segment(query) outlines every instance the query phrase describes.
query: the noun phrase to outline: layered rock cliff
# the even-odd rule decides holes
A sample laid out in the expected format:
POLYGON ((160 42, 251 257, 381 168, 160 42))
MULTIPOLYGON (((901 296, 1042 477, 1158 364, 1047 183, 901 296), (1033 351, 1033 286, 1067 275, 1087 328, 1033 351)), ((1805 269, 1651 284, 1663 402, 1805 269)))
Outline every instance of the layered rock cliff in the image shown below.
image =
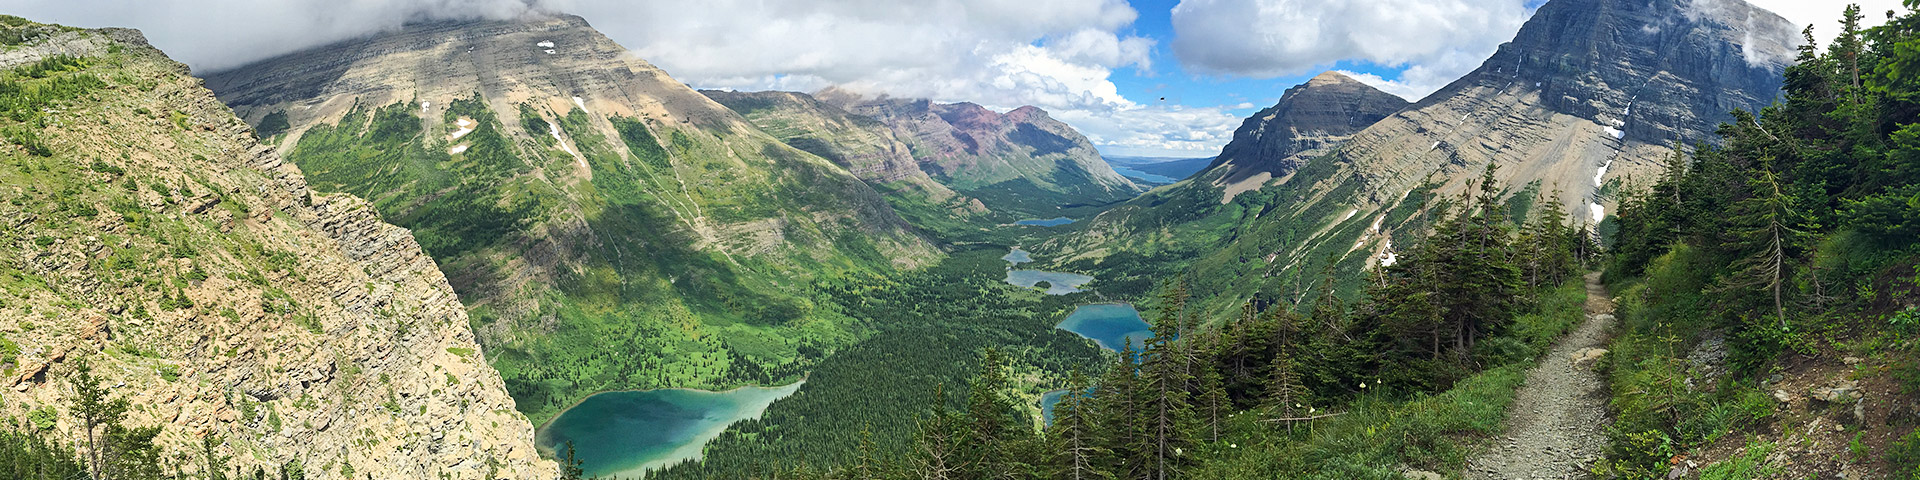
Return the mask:
MULTIPOLYGON (((158 441, 168 455, 198 455, 202 438, 217 438, 216 452, 244 471, 299 463, 307 478, 335 478, 348 471, 377 478, 553 478, 557 469, 534 451, 533 430, 474 341, 466 313, 446 279, 407 230, 384 223, 368 203, 350 195, 317 193, 294 165, 255 141, 251 129, 177 64, 155 50, 135 30, 62 30, 0 54, 0 82, 9 94, 38 91, 0 119, 0 205, 0 397, 0 416, 54 418, 59 432, 76 432, 68 379, 78 361, 90 363, 115 397, 131 400, 130 425, 164 427, 158 441)), ((181 470, 196 474, 198 462, 182 462, 181 470)))
POLYGON ((840 166, 769 136, 744 118, 668 76, 571 15, 508 20, 428 23, 274 58, 209 76, 208 85, 246 118, 264 125, 286 122, 276 146, 324 188, 371 198, 384 216, 419 233, 476 319, 473 325, 523 410, 538 422, 596 391, 664 387, 719 387, 788 380, 820 355, 860 338, 858 325, 829 308, 816 308, 815 281, 918 267, 934 260, 940 253, 892 210, 877 192, 840 166))
POLYGON ((839 89, 829 89, 813 94, 817 99, 853 113, 875 119, 890 127, 898 139, 907 144, 922 170, 955 190, 982 200, 989 208, 1043 212, 1062 204, 1099 204, 1128 199, 1144 190, 1102 162, 1099 153, 1083 135, 1034 106, 1023 106, 1001 115, 974 103, 939 104, 925 99, 869 98, 839 89))

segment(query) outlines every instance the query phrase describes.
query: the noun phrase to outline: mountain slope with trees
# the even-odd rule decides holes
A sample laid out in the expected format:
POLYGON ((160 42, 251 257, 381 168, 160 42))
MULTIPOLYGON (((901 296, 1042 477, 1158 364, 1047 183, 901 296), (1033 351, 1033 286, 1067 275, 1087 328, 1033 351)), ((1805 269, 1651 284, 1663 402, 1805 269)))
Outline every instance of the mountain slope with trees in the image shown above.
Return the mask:
POLYGON ((476 333, 523 410, 537 422, 598 391, 675 387, 717 387, 792 381, 813 363, 873 331, 831 304, 820 287, 927 266, 942 254, 865 183, 840 166, 769 136, 739 116, 629 53, 576 16, 414 24, 396 31, 302 51, 209 75, 208 85, 239 112, 269 131, 288 126, 266 140, 313 177, 316 188, 368 197, 384 217, 417 231, 469 309, 476 333))

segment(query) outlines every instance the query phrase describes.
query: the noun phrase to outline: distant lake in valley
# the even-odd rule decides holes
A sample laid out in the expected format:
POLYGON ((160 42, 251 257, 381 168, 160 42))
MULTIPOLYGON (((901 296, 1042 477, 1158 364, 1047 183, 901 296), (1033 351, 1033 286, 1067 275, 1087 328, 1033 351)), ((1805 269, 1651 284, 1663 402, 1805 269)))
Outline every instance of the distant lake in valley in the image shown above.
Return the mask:
POLYGON ((1014 222, 1017 225, 1038 226, 1049 227, 1069 224, 1076 220, 1065 217, 1058 217, 1050 219, 1027 219, 1014 222))
POLYGON ((1111 168, 1123 176, 1131 178, 1159 184, 1170 184, 1179 180, 1174 178, 1145 172, 1135 169, 1129 166, 1114 164, 1110 164, 1111 168))
POLYGON ((1016 266, 1021 263, 1027 263, 1033 261, 1029 252, 1022 250, 1018 247, 1013 247, 1009 253, 1000 259, 1007 261, 1011 264, 1016 266))
POLYGON ((588 476, 638 477, 650 470, 701 457, 702 447, 735 422, 760 416, 772 402, 793 394, 803 382, 777 387, 745 387, 722 392, 687 389, 665 389, 600 393, 590 397, 560 415, 538 432, 537 441, 542 449, 564 453, 568 441, 573 442, 576 454, 588 476))
POLYGON ((1024 288, 1037 288, 1038 283, 1043 281, 1048 283, 1045 293, 1051 295, 1062 295, 1080 292, 1080 288, 1095 278, 1086 275, 1064 272, 1055 272, 1035 270, 1009 270, 1006 281, 1010 284, 1024 288))
POLYGON ((1153 338, 1150 325, 1144 321, 1138 311, 1129 304, 1092 304, 1078 307, 1064 320, 1055 327, 1069 331, 1093 340, 1102 347, 1109 350, 1118 350, 1124 345, 1131 344, 1135 351, 1142 350, 1144 340, 1153 338))

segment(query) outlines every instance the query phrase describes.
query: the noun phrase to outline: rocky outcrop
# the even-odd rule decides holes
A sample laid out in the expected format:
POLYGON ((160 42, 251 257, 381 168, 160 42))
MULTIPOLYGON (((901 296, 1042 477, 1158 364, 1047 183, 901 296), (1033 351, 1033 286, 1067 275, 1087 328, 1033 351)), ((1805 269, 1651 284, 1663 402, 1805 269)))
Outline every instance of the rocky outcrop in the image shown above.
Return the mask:
POLYGON ((1235 133, 1233 139, 1207 168, 1206 179, 1215 187, 1225 188, 1221 203, 1230 202, 1233 196, 1248 189, 1257 189, 1271 179, 1283 177, 1305 161, 1326 153, 1355 134, 1407 106, 1410 102, 1360 82, 1338 72, 1328 71, 1314 77, 1305 83, 1288 89, 1276 104, 1250 116, 1235 133))
MULTIPOLYGON (((20 347, 0 411, 16 419, 33 410, 57 411, 61 431, 71 431, 66 378, 80 358, 89 362, 117 396, 133 402, 129 424, 164 426, 160 442, 170 455, 195 453, 203 437, 220 438, 217 453, 232 457, 233 467, 274 469, 298 461, 308 478, 333 478, 348 470, 375 478, 552 478, 557 469, 535 451, 532 425, 516 411, 501 378, 479 351, 462 305, 437 267, 407 230, 387 224, 365 201, 346 195, 314 193, 299 170, 254 140, 251 129, 185 71, 128 30, 68 32, 49 37, 39 46, 0 54, 0 64, 21 64, 24 56, 50 52, 87 57, 90 65, 74 75, 91 75, 106 81, 101 89, 48 110, 36 134, 55 154, 0 163, 0 194, 20 201, 0 203, 0 215, 11 227, 0 231, 0 278, 41 280, 0 284, 0 336, 20 347)), ((5 145, 0 156, 20 156, 16 146, 5 145)), ((187 461, 180 467, 191 475, 198 465, 187 461)))
MULTIPOLYGON (((939 104, 926 99, 872 98, 832 88, 813 94, 818 100, 853 113, 875 119, 890 127, 898 139, 907 144, 922 170, 955 190, 981 198, 989 207, 1016 202, 988 188, 1011 188, 1014 183, 1027 182, 1040 190, 1060 194, 1070 202, 1103 203, 1132 197, 1145 190, 1116 172, 1100 158, 1099 153, 1083 135, 1034 106, 1023 106, 1001 115, 974 103, 939 104)), ((1051 208, 1056 205, 1021 205, 1026 208, 1051 208)))
POLYGON ((958 217, 969 217, 987 211, 979 201, 959 195, 921 170, 909 147, 898 139, 889 127, 868 117, 849 113, 838 107, 824 103, 804 93, 771 91, 751 92, 704 90, 700 92, 744 116, 762 130, 793 146, 837 163, 896 201, 896 209, 907 210, 922 204, 942 207, 945 213, 958 217))

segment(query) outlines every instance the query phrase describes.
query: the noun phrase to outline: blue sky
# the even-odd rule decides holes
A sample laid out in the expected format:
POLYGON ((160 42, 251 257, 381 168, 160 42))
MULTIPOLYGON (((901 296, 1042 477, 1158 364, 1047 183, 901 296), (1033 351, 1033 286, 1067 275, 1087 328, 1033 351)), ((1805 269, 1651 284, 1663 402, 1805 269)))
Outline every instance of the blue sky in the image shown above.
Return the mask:
MULTIPOLYGON (((1321 71, 1315 71, 1265 78, 1228 74, 1201 74, 1187 71, 1170 50, 1174 33, 1170 11, 1180 0, 1135 0, 1128 3, 1140 14, 1129 30, 1132 34, 1156 40, 1152 56, 1157 60, 1148 68, 1133 67, 1117 70, 1112 78, 1123 96, 1142 103, 1219 107, 1239 117, 1247 117, 1261 109, 1274 104, 1286 89, 1305 82, 1321 71)), ((1328 65, 1329 69, 1373 74, 1385 78, 1397 78, 1406 65, 1385 67, 1367 62, 1344 60, 1328 65)), ((1537 5, 1545 0, 1534 0, 1537 5)))
MULTIPOLYGON (((606 35, 683 82, 702 88, 809 91, 835 86, 867 94, 973 102, 1004 111, 1024 105, 1039 106, 1082 132, 1103 152, 1121 155, 1199 157, 1215 155, 1246 116, 1274 103, 1284 90, 1330 68, 1414 101, 1472 70, 1514 34, 1542 0, 868 0, 275 0, 15 0, 5 12, 75 26, 140 28, 156 46, 203 73, 429 19, 508 18, 559 13, 580 15, 606 35)), ((1800 24, 1818 24, 1827 39, 1841 6, 1858 1, 1875 21, 1901 0, 1749 0, 1800 24)), ((1682 9, 1711 7, 1736 0, 1680 0, 1682 9)))

